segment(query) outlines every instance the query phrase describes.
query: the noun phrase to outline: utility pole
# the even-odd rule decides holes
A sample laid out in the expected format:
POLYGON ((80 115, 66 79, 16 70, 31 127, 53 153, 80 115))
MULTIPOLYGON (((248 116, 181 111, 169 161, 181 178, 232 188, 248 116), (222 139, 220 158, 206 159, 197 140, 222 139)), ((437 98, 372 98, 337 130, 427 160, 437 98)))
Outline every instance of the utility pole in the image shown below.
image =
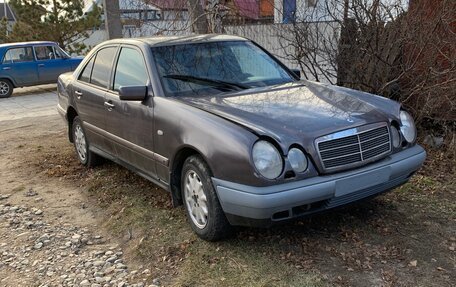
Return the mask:
POLYGON ((105 25, 108 33, 108 39, 122 38, 123 37, 122 32, 122 26, 120 20, 119 4, 119 0, 103 0, 104 6, 105 25))
POLYGON ((203 34, 208 33, 209 30, 206 15, 202 6, 200 0, 187 0, 188 10, 189 14, 189 18, 191 22, 192 28, 192 32, 199 34, 203 34))

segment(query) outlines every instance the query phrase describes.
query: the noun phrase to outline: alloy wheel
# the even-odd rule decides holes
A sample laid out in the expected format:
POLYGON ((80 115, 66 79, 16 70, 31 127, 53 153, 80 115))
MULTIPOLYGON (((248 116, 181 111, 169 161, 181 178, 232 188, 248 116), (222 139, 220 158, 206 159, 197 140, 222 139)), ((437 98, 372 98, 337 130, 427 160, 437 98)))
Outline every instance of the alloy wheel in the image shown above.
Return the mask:
POLYGON ((87 157, 87 148, 85 136, 84 132, 83 132, 82 128, 79 124, 75 126, 74 136, 76 137, 74 137, 76 149, 79 157, 82 162, 85 162, 87 157))
POLYGON ((8 95, 9 91, 10 91, 10 87, 9 87, 8 83, 4 82, 5 81, 0 81, 0 96, 4 96, 8 95))
POLYGON ((203 229, 207 225, 208 213, 207 198, 204 192, 202 181, 196 172, 192 170, 190 170, 186 173, 185 178, 184 195, 187 208, 189 215, 192 221, 198 228, 203 229))

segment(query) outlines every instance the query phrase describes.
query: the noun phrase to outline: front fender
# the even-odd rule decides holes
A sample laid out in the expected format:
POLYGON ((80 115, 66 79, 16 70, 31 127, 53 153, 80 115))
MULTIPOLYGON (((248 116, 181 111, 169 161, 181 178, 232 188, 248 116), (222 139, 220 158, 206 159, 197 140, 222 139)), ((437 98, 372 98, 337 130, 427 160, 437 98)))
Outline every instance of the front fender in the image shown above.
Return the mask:
POLYGON ((174 100, 172 98, 154 97, 154 130, 155 135, 154 148, 159 155, 169 159, 169 163, 167 167, 157 164, 157 174, 169 183, 169 171, 175 165, 176 155, 184 148, 191 148, 200 154, 206 161, 215 177, 220 177, 224 179, 254 185, 263 185, 262 179, 257 176, 251 163, 250 156, 251 147, 259 137, 238 125, 219 117, 174 100))

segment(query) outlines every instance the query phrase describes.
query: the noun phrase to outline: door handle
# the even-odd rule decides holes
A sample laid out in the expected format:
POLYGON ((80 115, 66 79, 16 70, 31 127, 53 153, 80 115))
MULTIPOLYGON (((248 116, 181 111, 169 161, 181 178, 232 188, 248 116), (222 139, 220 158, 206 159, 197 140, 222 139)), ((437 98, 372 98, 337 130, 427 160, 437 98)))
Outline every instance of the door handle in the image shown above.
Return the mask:
POLYGON ((112 110, 115 106, 115 105, 111 103, 106 101, 105 103, 104 101, 104 106, 107 107, 108 110, 112 110))
POLYGON ((77 97, 77 99, 80 99, 83 95, 84 94, 80 91, 77 91, 76 89, 75 93, 77 97))
POLYGON ((38 67, 44 67, 46 65, 44 64, 38 64, 38 67))
POLYGON ((12 68, 10 67, 4 67, 1 69, 6 70, 10 70, 12 68))

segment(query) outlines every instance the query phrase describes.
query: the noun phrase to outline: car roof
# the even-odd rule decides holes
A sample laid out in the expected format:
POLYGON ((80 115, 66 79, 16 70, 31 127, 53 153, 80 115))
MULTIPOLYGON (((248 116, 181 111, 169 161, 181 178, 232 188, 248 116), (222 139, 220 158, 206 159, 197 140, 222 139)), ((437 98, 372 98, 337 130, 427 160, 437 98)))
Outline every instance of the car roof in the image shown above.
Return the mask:
POLYGON ((183 44, 198 43, 212 42, 229 41, 248 41, 248 39, 242 37, 230 35, 220 34, 202 34, 198 35, 174 36, 159 36, 139 38, 134 38, 116 39, 107 41, 102 44, 125 43, 142 42, 150 46, 156 47, 157 46, 166 46, 183 44))
POLYGON ((20 42, 8 43, 0 44, 0 48, 11 47, 19 46, 36 45, 52 45, 56 44, 55 42, 47 41, 31 41, 27 42, 20 42))

